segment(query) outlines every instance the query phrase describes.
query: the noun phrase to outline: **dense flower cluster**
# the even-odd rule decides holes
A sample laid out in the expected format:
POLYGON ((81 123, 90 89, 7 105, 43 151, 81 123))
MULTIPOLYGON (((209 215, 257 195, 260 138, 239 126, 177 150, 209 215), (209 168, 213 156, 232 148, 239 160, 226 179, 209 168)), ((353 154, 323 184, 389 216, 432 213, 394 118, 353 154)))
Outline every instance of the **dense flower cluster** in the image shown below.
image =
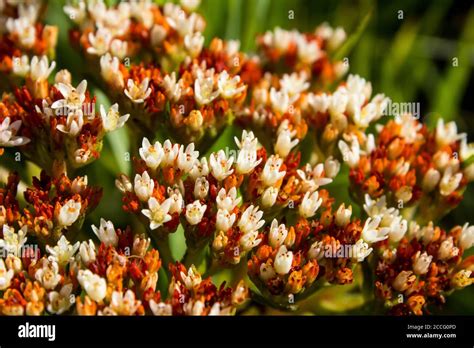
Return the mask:
POLYGON ((95 109, 96 98, 91 96, 87 89, 87 81, 84 80, 76 86, 71 85, 71 74, 66 70, 62 70, 56 73, 54 86, 48 83, 48 78, 54 68, 54 62, 50 65, 46 57, 39 58, 34 56, 26 74, 26 86, 15 87, 14 94, 5 94, 0 102, 0 147, 26 145, 21 147, 21 151, 30 159, 49 172, 58 175, 85 165, 99 157, 102 141, 105 134, 123 126, 130 115, 120 115, 117 104, 112 105, 108 110, 101 104, 98 113, 95 109))
MULTIPOLYGON (((462 199, 463 193, 468 183, 474 180, 474 165, 466 162, 473 153, 472 144, 467 144, 466 133, 458 134, 456 125, 453 121, 446 124, 440 118, 434 132, 430 132, 427 127, 410 115, 406 114, 389 121, 385 126, 381 127, 377 138, 365 141, 365 152, 361 152, 359 142, 355 141, 351 144, 340 142, 340 149, 347 152, 346 161, 351 168, 350 179, 355 189, 354 193, 360 202, 367 193, 372 199, 385 195, 389 206, 397 206, 401 208, 416 210, 417 219, 421 222, 426 223, 438 219, 457 206, 462 199)), ((412 210, 411 214, 416 215, 412 210)))
POLYGON ((89 80, 80 79, 64 69, 55 72, 56 27, 42 24, 43 1, 0 1, 0 91, 0 173, 0 315, 76 314, 81 315, 234 315, 257 302, 281 310, 298 310, 298 305, 323 288, 339 286, 363 293, 364 305, 382 314, 417 315, 432 313, 455 291, 474 283, 473 257, 465 252, 474 246, 474 227, 467 224, 446 229, 438 221, 460 203, 467 185, 474 179, 473 147, 453 122, 439 120, 434 132, 411 114, 389 114, 390 99, 381 93, 373 95, 372 84, 356 74, 344 78, 349 66, 337 53, 347 39, 344 30, 324 23, 308 34, 277 28, 257 37, 257 53, 241 53, 239 41, 214 38, 204 45, 205 19, 196 12, 200 0, 182 0, 180 5, 142 0, 126 1, 108 7, 103 0, 71 1, 63 9, 74 25, 68 35, 89 80), (99 158, 106 134, 125 126, 131 148, 124 155, 132 160, 131 173, 113 172, 126 223, 118 229, 118 222, 100 218, 100 204, 114 199, 97 182, 96 174, 86 176, 88 165, 99 158), (112 106, 99 105, 88 89, 101 88, 112 106), (234 140, 220 146, 224 132, 230 129, 234 140), (338 193, 349 188, 351 200, 340 202, 338 193), (12 159, 24 165, 29 170, 21 171, 12 159), (170 246, 178 243, 183 255, 170 246))
MULTIPOLYGON (((0 72, 6 76, 10 77, 10 82, 14 82, 13 76, 23 77, 27 74, 30 59, 34 56, 45 56, 54 57, 58 34, 58 28, 54 26, 42 24, 41 19, 45 9, 45 4, 41 1, 12 1, 9 0, 0 2, 0 72)), ((3 80, 0 86, 3 86, 3 80)))

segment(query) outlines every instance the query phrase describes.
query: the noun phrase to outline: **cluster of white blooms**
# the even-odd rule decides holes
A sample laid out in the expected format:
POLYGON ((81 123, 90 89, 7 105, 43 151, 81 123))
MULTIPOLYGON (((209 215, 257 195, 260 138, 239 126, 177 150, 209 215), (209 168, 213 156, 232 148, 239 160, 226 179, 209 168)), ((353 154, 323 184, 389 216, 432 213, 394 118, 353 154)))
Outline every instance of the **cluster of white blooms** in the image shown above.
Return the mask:
POLYGON ((196 103, 200 106, 209 104, 218 97, 225 99, 233 98, 246 90, 247 86, 241 83, 240 76, 236 75, 231 78, 226 69, 216 75, 214 68, 206 69, 196 64, 193 69, 194 85, 194 96, 196 103))
POLYGON ((19 4, 17 8, 18 10, 18 17, 16 18, 7 17, 4 23, 5 17, 0 22, 5 24, 4 28, 0 28, 0 32, 6 31, 18 38, 18 42, 23 49, 31 49, 34 45, 36 41, 37 31, 35 26, 38 16, 40 8, 40 2, 32 2, 25 4, 19 4))
POLYGON ((387 208, 385 195, 376 200, 372 200, 368 194, 365 194, 365 200, 364 209, 369 217, 362 232, 364 240, 369 243, 375 243, 388 238, 389 242, 393 243, 397 243, 404 237, 408 230, 408 222, 400 215, 400 211, 393 207, 387 208))
POLYGON ((197 13, 188 14, 183 10, 192 11, 200 4, 196 0, 192 4, 188 1, 182 1, 182 7, 171 3, 166 3, 161 10, 158 5, 148 0, 121 2, 115 7, 108 7, 103 0, 88 2, 81 0, 73 4, 64 5, 64 10, 71 20, 83 28, 94 28, 88 34, 87 38, 89 45, 86 52, 91 55, 100 56, 109 53, 113 56, 123 60, 129 52, 129 44, 125 38, 131 30, 131 24, 135 22, 140 24, 149 31, 150 43, 152 47, 160 46, 172 30, 176 32, 183 38, 185 47, 191 57, 195 57, 201 52, 204 42, 204 38, 201 32, 204 30, 204 21, 197 13), (162 11, 166 23, 156 23, 155 14, 162 11))

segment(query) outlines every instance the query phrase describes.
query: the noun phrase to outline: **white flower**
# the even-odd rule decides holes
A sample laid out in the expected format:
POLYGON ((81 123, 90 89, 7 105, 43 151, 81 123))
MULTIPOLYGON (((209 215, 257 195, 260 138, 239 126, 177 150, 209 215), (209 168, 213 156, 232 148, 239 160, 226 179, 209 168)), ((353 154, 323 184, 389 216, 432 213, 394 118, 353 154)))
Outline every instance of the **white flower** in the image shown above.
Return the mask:
POLYGON ((154 186, 154 180, 150 178, 149 174, 145 170, 142 175, 136 174, 135 178, 134 179, 134 189, 135 193, 140 200, 142 201, 146 201, 149 199, 153 192, 154 186))
POLYGON ((210 103, 219 96, 219 91, 217 90, 214 91, 214 81, 212 77, 206 77, 200 76, 195 80, 194 87, 194 94, 196 102, 200 105, 205 105, 210 103))
POLYGON ((250 173, 253 169, 261 163, 262 158, 257 160, 257 151, 253 149, 244 148, 239 151, 236 163, 236 169, 237 173, 242 174, 246 174, 250 173))
POLYGON ((403 292, 410 288, 416 280, 416 276, 414 275, 412 271, 401 271, 394 280, 392 284, 393 288, 399 292, 403 292))
POLYGON ((272 207, 275 203, 278 196, 279 191, 278 188, 272 187, 273 186, 266 188, 262 195, 261 199, 262 207, 264 208, 268 208, 272 207))
POLYGON ((216 230, 219 231, 228 231, 233 225, 236 219, 236 215, 232 213, 232 214, 228 211, 224 209, 218 209, 218 211, 216 215, 216 230))
POLYGON ((49 64, 47 56, 42 56, 40 60, 36 55, 31 59, 30 68, 30 78, 34 81, 43 81, 47 80, 49 76, 54 69, 56 64, 53 60, 49 66, 49 64))
POLYGON ((56 129, 63 133, 70 135, 72 137, 76 137, 80 132, 82 128, 84 123, 84 119, 82 110, 74 110, 74 112, 70 112, 67 117, 66 122, 66 124, 60 124, 56 126, 56 129))
POLYGON ((288 251, 285 245, 281 245, 275 257, 274 264, 274 268, 277 274, 284 275, 288 273, 289 273, 290 270, 292 266, 293 259, 293 255, 292 251, 288 251))
POLYGON ((196 58, 201 53, 204 43, 204 37, 200 32, 196 32, 191 34, 187 34, 184 38, 184 46, 188 52, 191 57, 192 58, 196 58))
POLYGON ((460 183, 462 179, 463 174, 461 173, 457 173, 453 175, 453 171, 452 167, 447 167, 442 177, 439 185, 440 187, 440 191, 441 195, 446 196, 450 195, 452 193, 458 188, 460 183))
POLYGON ((209 174, 209 168, 208 163, 206 157, 202 157, 200 161, 196 161, 193 166, 189 173, 190 177, 193 179, 195 179, 199 177, 206 176, 209 174))
POLYGON ((69 110, 76 111, 82 111, 80 109, 85 99, 85 94, 87 87, 87 81, 83 80, 76 88, 68 84, 59 83, 55 85, 60 92, 64 99, 60 99, 54 102, 51 106, 52 109, 60 109, 57 113, 64 115, 69 114, 69 110))
POLYGON ((108 112, 106 112, 104 106, 100 104, 100 115, 102 120, 102 124, 105 131, 110 132, 122 127, 128 119, 130 115, 128 114, 121 116, 118 110, 118 104, 116 103, 109 108, 108 112))
POLYGON ((366 194, 365 197, 365 204, 363 205, 364 209, 368 215, 368 216, 373 217, 379 215, 383 215, 386 213, 392 214, 395 209, 391 208, 387 209, 386 201, 386 197, 384 195, 379 198, 376 200, 372 200, 370 196, 371 195, 366 194))
POLYGON ((424 251, 422 255, 420 251, 418 251, 415 255, 415 257, 413 263, 413 269, 415 273, 415 274, 420 275, 425 274, 428 272, 430 264, 432 260, 433 256, 429 255, 425 252, 424 251))
POLYGON ((255 231, 259 230, 266 222, 262 219, 263 212, 259 210, 259 207, 251 205, 245 210, 240 219, 238 225, 241 231, 245 234, 255 231))
POLYGON ((126 41, 124 41, 117 39, 113 39, 110 43, 110 51, 112 55, 122 59, 127 55, 127 51, 128 45, 126 41))
POLYGON ((197 9, 197 7, 199 7, 201 0, 180 0, 180 3, 182 7, 186 10, 191 12, 197 9))
POLYGON ((308 257, 311 259, 321 260, 324 257, 325 249, 322 241, 317 241, 313 243, 308 251, 308 257))
POLYGON ((187 289, 191 290, 192 289, 200 284, 202 280, 201 276, 193 264, 188 270, 187 274, 183 272, 180 272, 180 276, 183 282, 187 289))
POLYGON ((246 89, 245 85, 238 87, 238 85, 240 82, 240 76, 237 75, 231 78, 226 70, 223 70, 219 75, 217 83, 219 92, 222 97, 226 99, 231 98, 241 93, 246 89))
POLYGON ((68 15, 69 18, 77 24, 78 24, 82 23, 85 18, 86 14, 86 3, 82 0, 75 5, 67 5, 63 7, 64 12, 68 15))
POLYGON ((457 134, 457 128, 456 123, 452 121, 444 125, 444 120, 440 118, 437 123, 436 130, 436 140, 437 144, 440 148, 449 145, 458 141, 466 137, 466 133, 457 134))
POLYGON ((195 147, 194 143, 190 143, 186 148, 184 151, 184 146, 180 146, 178 155, 178 159, 177 164, 179 169, 185 173, 190 171, 198 159, 199 155, 199 151, 195 151, 195 147))
POLYGON ((290 106, 290 97, 287 91, 283 90, 277 91, 273 86, 270 90, 270 102, 273 110, 278 113, 283 114, 287 112, 290 106))
POLYGON ((318 45, 315 41, 308 42, 304 36, 299 36, 297 40, 297 51, 298 57, 303 63, 308 64, 312 64, 322 56, 322 53, 318 45))
POLYGON ((339 141, 338 146, 340 150, 343 157, 343 160, 352 168, 356 166, 359 162, 360 158, 360 147, 357 138, 354 136, 351 137, 351 142, 350 147, 345 141, 341 140, 339 141))
POLYGON ((373 218, 368 218, 365 223, 362 232, 362 237, 366 242, 370 244, 378 242, 384 240, 388 238, 388 234, 391 230, 388 228, 379 228, 381 220, 381 216, 377 216, 373 218))
POLYGON ((141 301, 135 299, 135 294, 132 290, 128 290, 124 293, 117 291, 113 291, 111 298, 111 302, 109 308, 113 310, 117 315, 133 315, 138 309, 141 305, 141 301))
POLYGON ((151 38, 151 45, 154 47, 159 46, 163 41, 166 37, 167 33, 166 29, 162 26, 157 24, 155 24, 152 29, 150 34, 151 38))
POLYGON ((86 174, 84 177, 78 177, 73 180, 71 184, 71 191, 74 193, 80 193, 84 191, 88 184, 88 178, 86 174))
POLYGON ((91 226, 94 233, 97 236, 101 243, 103 243, 107 246, 114 246, 114 247, 118 245, 118 237, 117 235, 113 224, 112 221, 106 221, 105 219, 101 218, 99 228, 98 228, 94 225, 91 226))
POLYGON ((230 212, 240 203, 241 199, 241 197, 237 197, 237 191, 235 187, 232 187, 227 193, 225 189, 226 188, 221 188, 218 193, 216 197, 216 202, 218 209, 221 209, 226 210, 230 212))
POLYGON ((56 246, 52 247, 47 244, 46 249, 53 259, 61 266, 65 266, 74 259, 74 255, 79 248, 81 242, 77 242, 73 245, 71 245, 64 235, 58 241, 56 246))
POLYGON ((240 140, 236 137, 234 137, 234 140, 239 149, 242 149, 257 150, 258 144, 258 140, 254 135, 253 131, 249 131, 243 130, 242 135, 242 139, 240 140))
POLYGON ((274 148, 276 154, 283 158, 287 157, 293 147, 299 143, 298 139, 291 140, 296 136, 296 131, 290 131, 288 127, 288 120, 284 120, 279 127, 277 132, 278 136, 274 148))
POLYGON ((161 165, 163 167, 169 167, 167 166, 173 167, 176 159, 177 159, 179 152, 179 148, 180 148, 178 144, 172 144, 170 140, 167 139, 163 144, 163 148, 164 156, 161 165))
POLYGON ((223 150, 219 150, 217 153, 213 153, 210 155, 209 164, 211 168, 211 172, 214 177, 220 182, 233 173, 234 170, 231 168, 234 161, 234 157, 227 158, 225 153, 223 150))
POLYGON ((276 277, 276 273, 275 270, 271 264, 263 263, 262 263, 260 267, 260 270, 259 275, 262 280, 266 282, 267 281, 276 277))
POLYGON ((459 239, 459 245, 463 248, 461 249, 466 250, 470 248, 474 245, 474 226, 469 226, 467 222, 463 227, 460 238, 459 239))
POLYGON ((370 255, 373 250, 373 248, 369 248, 369 246, 363 239, 359 239, 353 246, 352 251, 352 257, 358 262, 363 262, 366 257, 370 255))
POLYGON ((326 113, 331 103, 332 96, 325 93, 320 94, 316 95, 312 93, 309 93, 307 97, 308 104, 315 113, 326 113))
POLYGON ((36 29, 32 22, 28 18, 22 17, 14 19, 10 17, 7 20, 5 25, 7 30, 12 34, 18 37, 18 42, 23 48, 27 49, 31 49, 34 45, 36 41, 36 29))
POLYGON ((312 193, 308 192, 307 191, 301 202, 298 208, 299 210, 300 215, 306 218, 309 218, 315 215, 316 212, 322 203, 322 198, 319 198, 319 193, 316 191, 312 193))
POLYGON ((170 26, 178 32, 181 37, 182 37, 193 32, 196 24, 197 16, 193 13, 188 17, 184 11, 178 6, 170 3, 166 3, 164 7, 164 12, 167 21, 170 26))
POLYGON ((163 302, 157 303, 152 299, 149 303, 150 308, 152 312, 155 316, 171 316, 172 314, 172 308, 171 304, 168 304, 163 302))
POLYGON ((433 168, 430 168, 425 174, 422 181, 422 187, 425 192, 429 192, 433 191, 438 184, 440 179, 441 175, 439 171, 433 168))
POLYGON ((105 81, 118 89, 122 89, 124 86, 124 79, 122 74, 119 68, 120 64, 118 57, 113 57, 108 53, 100 58, 101 75, 105 81))
POLYGON ((459 254, 459 250, 456 246, 455 248, 453 241, 453 237, 449 237, 441 243, 441 244, 438 251, 438 258, 441 260, 447 260, 452 258, 458 255, 459 254))
POLYGON ((208 196, 209 187, 209 183, 204 176, 196 179, 194 189, 194 195, 196 199, 203 199, 208 196))
POLYGON ((269 233, 268 237, 269 243, 271 247, 276 249, 277 248, 283 244, 288 234, 288 231, 284 223, 279 225, 277 219, 274 219, 271 224, 269 233))
MULTIPOLYGON (((87 266, 88 265, 96 260, 96 253, 95 246, 92 240, 89 239, 89 241, 83 241, 80 245, 79 250, 79 254, 83 263, 87 266)), ((114 233, 115 235, 115 230, 114 233)))
POLYGON ((350 95, 345 88, 340 88, 333 93, 330 99, 330 103, 328 109, 329 112, 331 116, 338 115, 342 115, 346 110, 348 106, 350 95))
POLYGON ((49 290, 53 289, 57 286, 61 279, 61 275, 59 273, 59 268, 58 264, 55 260, 47 258, 42 260, 42 267, 36 270, 35 274, 35 278, 45 289, 49 290))
POLYGON ((281 179, 286 175, 286 171, 281 171, 280 173, 280 168, 283 163, 283 160, 277 156, 273 155, 268 158, 266 162, 263 170, 261 174, 261 179, 264 185, 268 187, 274 185, 281 179))
POLYGON ((181 89, 180 81, 177 81, 176 75, 175 71, 174 73, 173 71, 171 75, 166 75, 163 80, 163 86, 167 97, 175 102, 179 100, 181 96, 182 92, 182 87, 181 89))
POLYGON ((161 162, 164 156, 164 152, 162 146, 160 142, 155 142, 153 146, 145 136, 142 141, 142 146, 139 150, 140 157, 144 160, 147 166, 153 170, 157 169, 161 162))
POLYGON ((93 273, 89 270, 79 270, 77 278, 80 284, 87 294, 91 299, 97 302, 101 302, 105 298, 107 290, 107 283, 105 279, 93 273))
POLYGON ((389 227, 389 238, 390 242, 394 242, 396 243, 400 241, 404 236, 408 229, 408 222, 400 216, 395 216, 397 217, 394 217, 389 227))
POLYGON ((350 221, 351 216, 352 212, 352 206, 349 206, 346 210, 344 202, 342 203, 336 212, 335 221, 338 226, 342 226, 343 227, 347 225, 350 221))
POLYGON ((4 261, 1 257, 0 260, 0 290, 5 290, 9 288, 11 283, 11 281, 14 275, 14 271, 15 270, 11 269, 7 271, 4 261))
POLYGON ((302 185, 304 190, 307 191, 312 192, 316 190, 321 186, 327 185, 333 181, 331 178, 325 178, 323 175, 324 169, 324 164, 321 163, 312 168, 310 164, 305 164, 304 170, 298 169, 297 173, 302 180, 302 185))
POLYGON ((72 283, 67 283, 69 284, 64 285, 59 292, 55 291, 52 291, 47 294, 48 298, 48 302, 47 309, 49 313, 56 314, 61 314, 67 311, 71 307, 73 303, 71 300, 71 295, 73 287, 72 283))
POLYGON ((168 200, 170 201, 169 214, 173 214, 175 213, 180 214, 184 206, 183 203, 183 197, 181 193, 180 188, 174 188, 168 187, 168 193, 169 197, 168 200))
POLYGON ((60 209, 56 217, 59 225, 63 227, 68 227, 75 223, 79 217, 81 210, 81 206, 82 208, 81 202, 77 202, 73 199, 69 199, 60 209))
POLYGON ((127 83, 127 87, 124 91, 125 95, 134 103, 144 103, 145 99, 147 99, 150 95, 152 90, 149 86, 150 81, 148 77, 143 79, 138 86, 133 79, 128 79, 127 83))
POLYGON ((82 148, 80 148, 74 152, 74 159, 76 163, 81 164, 85 164, 90 159, 92 154, 90 150, 86 150, 82 148))
POLYGON ((112 39, 112 34, 107 28, 103 27, 97 30, 95 34, 91 32, 89 33, 88 38, 89 42, 91 46, 87 48, 87 53, 100 56, 104 54, 109 50, 109 46, 112 39))
POLYGON ((239 242, 242 249, 242 251, 247 252, 259 245, 262 240, 263 239, 258 239, 258 231, 254 230, 247 233, 246 233, 241 237, 239 242))
POLYGON ((200 223, 207 208, 207 205, 202 205, 199 200, 197 200, 192 203, 187 205, 186 208, 186 219, 190 225, 195 225, 199 223, 200 223))
POLYGON ((16 76, 24 77, 27 75, 30 70, 29 57, 26 55, 22 55, 21 57, 17 57, 13 58, 13 64, 12 68, 13 74, 18 75, 16 76))
POLYGON ((474 155, 474 143, 467 143, 467 137, 463 137, 461 140, 460 145, 459 157, 464 161, 468 160, 470 157, 474 155))
POLYGON ((27 235, 27 227, 23 226, 16 234, 14 229, 6 224, 3 224, 3 238, 0 238, 0 249, 4 249, 8 254, 12 254, 17 256, 21 256, 21 250, 23 246, 27 240, 26 233, 27 235))
POLYGON ((24 145, 30 142, 30 139, 20 136, 16 136, 18 131, 21 126, 22 121, 18 120, 10 124, 11 118, 7 116, 0 124, 0 147, 4 147, 19 146, 24 145))
POLYGON ((150 220, 150 229, 154 230, 161 226, 172 219, 171 215, 169 215, 169 212, 171 204, 171 199, 167 199, 160 204, 153 196, 148 201, 148 209, 144 209, 140 212, 144 215, 150 220))
POLYGON ((290 75, 286 74, 285 73, 280 81, 280 85, 281 89, 287 92, 290 97, 292 103, 296 101, 301 93, 308 89, 310 85, 307 81, 307 77, 305 73, 293 73, 290 75))

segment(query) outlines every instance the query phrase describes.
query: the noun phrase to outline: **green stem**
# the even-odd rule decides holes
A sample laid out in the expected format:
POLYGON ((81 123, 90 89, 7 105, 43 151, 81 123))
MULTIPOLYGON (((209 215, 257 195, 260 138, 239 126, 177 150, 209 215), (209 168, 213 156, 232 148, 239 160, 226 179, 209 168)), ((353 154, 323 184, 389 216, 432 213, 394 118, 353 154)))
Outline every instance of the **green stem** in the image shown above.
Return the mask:
POLYGON ((186 267, 187 268, 188 268, 192 265, 194 265, 197 269, 201 263, 203 259, 205 252, 205 248, 201 248, 197 249, 188 247, 185 254, 183 258, 183 262, 186 267))

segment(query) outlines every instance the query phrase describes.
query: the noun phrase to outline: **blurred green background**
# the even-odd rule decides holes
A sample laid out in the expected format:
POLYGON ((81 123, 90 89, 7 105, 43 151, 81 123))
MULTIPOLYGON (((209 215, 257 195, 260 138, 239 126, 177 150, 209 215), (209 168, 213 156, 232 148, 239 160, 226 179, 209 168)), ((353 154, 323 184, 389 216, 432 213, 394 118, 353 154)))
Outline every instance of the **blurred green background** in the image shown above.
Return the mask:
MULTIPOLYGON (((434 1, 412 1, 408 0, 388 1, 363 0, 355 1, 276 0, 202 0, 199 11, 207 21, 205 35, 208 43, 212 37, 241 40, 241 49, 250 52, 255 49, 256 35, 277 26, 287 29, 298 29, 302 31, 313 31, 318 24, 326 21, 334 27, 339 25, 345 29, 352 44, 347 54, 350 66, 350 73, 356 73, 372 82, 374 93, 383 92, 394 101, 420 102, 422 119, 432 127, 440 116, 447 120, 455 120, 460 130, 468 133, 470 141, 474 141, 474 7, 471 1, 438 0, 434 1), (457 66, 453 66, 453 58, 457 58, 457 66)), ((89 228, 90 224, 98 224, 100 217, 113 220, 117 227, 129 223, 127 215, 122 213, 119 192, 113 187, 114 180, 119 172, 130 174, 130 162, 126 162, 123 155, 128 149, 127 133, 124 128, 107 136, 101 159, 85 168, 78 174, 87 174, 90 182, 104 187, 104 198, 98 208, 86 221, 84 238, 92 233, 89 228)), ((59 68, 69 68, 78 83, 84 76, 80 55, 68 45, 68 29, 72 25, 61 9, 65 1, 50 1, 46 16, 46 22, 60 26, 60 34, 56 60, 59 68)), ((474 286, 452 295, 441 313, 448 314, 474 314, 474 286)), ((474 210, 474 189, 472 184, 459 207, 442 220, 442 225, 449 226, 456 224, 473 223, 472 214, 474 210)), ((173 237, 174 256, 182 255, 184 244, 182 233, 173 237)), ((228 145, 235 130, 230 129, 224 133, 213 147, 228 145)), ((98 98, 98 103, 109 104, 105 94, 96 87, 90 86, 98 98)), ((341 185, 339 200, 347 197, 347 180, 339 180, 335 185, 341 185)), ((334 289, 332 296, 337 298, 339 289, 334 289)), ((22 170, 26 182, 29 173, 22 170)))

